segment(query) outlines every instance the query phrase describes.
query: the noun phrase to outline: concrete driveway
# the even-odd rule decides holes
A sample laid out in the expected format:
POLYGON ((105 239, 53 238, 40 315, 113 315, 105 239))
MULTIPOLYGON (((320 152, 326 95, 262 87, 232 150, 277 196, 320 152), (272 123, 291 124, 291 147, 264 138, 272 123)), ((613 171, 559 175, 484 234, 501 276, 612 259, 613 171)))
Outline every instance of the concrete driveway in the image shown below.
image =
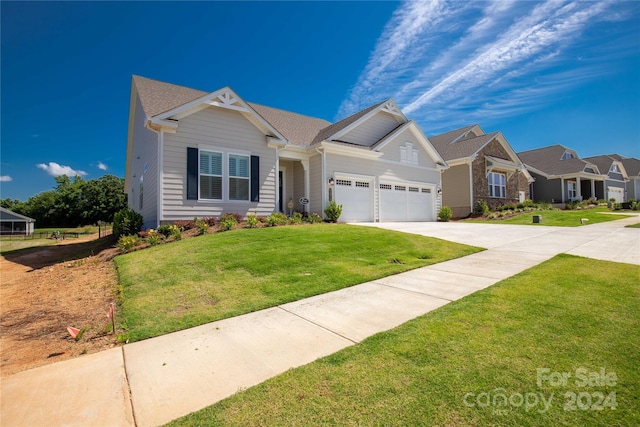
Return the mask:
POLYGON ((640 264, 640 228, 625 228, 626 225, 640 223, 640 214, 629 214, 633 217, 614 221, 575 227, 559 227, 477 223, 465 222, 406 222, 360 223, 354 225, 368 226, 422 235, 490 249, 499 249, 511 251, 533 252, 551 255, 563 253, 603 260, 636 264, 640 264))

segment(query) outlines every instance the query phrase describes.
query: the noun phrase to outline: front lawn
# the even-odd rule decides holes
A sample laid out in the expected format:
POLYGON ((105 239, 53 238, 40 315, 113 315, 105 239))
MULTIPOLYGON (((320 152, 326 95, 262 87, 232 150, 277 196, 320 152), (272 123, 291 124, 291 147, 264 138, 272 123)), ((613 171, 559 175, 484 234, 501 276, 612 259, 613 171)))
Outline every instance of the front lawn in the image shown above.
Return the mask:
POLYGON ((130 341, 140 340, 328 292, 405 271, 477 252, 481 249, 427 237, 378 229, 338 224, 312 225, 238 230, 201 236, 120 256, 115 259, 119 274, 122 296, 122 325, 128 332, 130 341))
POLYGON ((377 334, 361 343, 302 367, 296 368, 202 410, 172 422, 172 426, 229 425, 340 425, 541 426, 640 425, 640 276, 640 267, 559 254, 547 262, 384 333, 377 334))
POLYGON ((638 224, 628 225, 627 224, 626 228, 640 228, 640 223, 636 223, 638 224))
POLYGON ((475 222, 497 224, 539 225, 546 226, 577 226, 593 224, 621 219, 630 217, 627 215, 610 215, 606 213, 611 211, 606 208, 592 208, 594 209, 574 210, 548 210, 534 211, 522 213, 504 219, 500 218, 489 220, 490 219, 477 218, 465 220, 465 222, 475 222), (541 215, 542 219, 541 223, 533 224, 533 215, 541 215), (582 224, 580 223, 583 218, 589 220, 582 224))

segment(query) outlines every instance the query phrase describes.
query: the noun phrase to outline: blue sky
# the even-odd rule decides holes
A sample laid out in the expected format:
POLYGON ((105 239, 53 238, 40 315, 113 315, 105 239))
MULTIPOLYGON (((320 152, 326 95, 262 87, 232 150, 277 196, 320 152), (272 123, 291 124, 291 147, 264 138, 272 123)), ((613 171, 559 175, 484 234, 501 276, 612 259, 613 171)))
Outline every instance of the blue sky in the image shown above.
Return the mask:
POLYGON ((429 136, 478 122, 485 131, 501 130, 516 152, 558 143, 574 148, 581 157, 611 153, 640 158, 640 2, 624 1, 502 1, 496 2, 439 1, 421 2, 10 2, 1 1, 1 122, 0 197, 22 199, 54 187, 54 174, 79 174, 89 180, 109 173, 123 177, 124 169, 131 74, 139 75, 211 92, 228 85, 246 100, 333 121, 392 96, 409 117, 415 119, 429 136))

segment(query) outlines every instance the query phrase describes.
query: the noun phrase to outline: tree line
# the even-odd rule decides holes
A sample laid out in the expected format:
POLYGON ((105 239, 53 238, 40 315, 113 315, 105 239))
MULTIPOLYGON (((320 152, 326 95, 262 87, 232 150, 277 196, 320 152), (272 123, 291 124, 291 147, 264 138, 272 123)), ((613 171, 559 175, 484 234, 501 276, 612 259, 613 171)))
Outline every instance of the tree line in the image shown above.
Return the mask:
POLYGON ((35 219, 37 228, 56 227, 74 227, 97 224, 99 221, 112 222, 115 213, 127 207, 127 196, 124 192, 124 179, 111 175, 105 175, 99 178, 88 181, 79 176, 72 178, 65 175, 55 177, 56 185, 54 189, 40 193, 23 202, 19 200, 7 198, 0 201, 1 206, 19 214, 35 219))

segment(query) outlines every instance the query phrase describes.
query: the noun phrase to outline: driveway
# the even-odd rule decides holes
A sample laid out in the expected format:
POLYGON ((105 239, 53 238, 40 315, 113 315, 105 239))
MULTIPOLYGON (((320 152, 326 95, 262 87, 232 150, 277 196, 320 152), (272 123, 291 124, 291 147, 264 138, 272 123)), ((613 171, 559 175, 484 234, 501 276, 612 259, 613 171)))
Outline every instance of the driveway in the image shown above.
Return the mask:
POLYGON ((640 214, 631 214, 633 218, 626 218, 609 222, 573 227, 536 226, 461 222, 405 222, 359 223, 353 225, 376 227, 432 237, 490 249, 499 249, 507 251, 530 252, 552 255, 563 253, 610 261, 622 262, 640 265, 640 228, 625 228, 626 225, 640 223, 640 214))

